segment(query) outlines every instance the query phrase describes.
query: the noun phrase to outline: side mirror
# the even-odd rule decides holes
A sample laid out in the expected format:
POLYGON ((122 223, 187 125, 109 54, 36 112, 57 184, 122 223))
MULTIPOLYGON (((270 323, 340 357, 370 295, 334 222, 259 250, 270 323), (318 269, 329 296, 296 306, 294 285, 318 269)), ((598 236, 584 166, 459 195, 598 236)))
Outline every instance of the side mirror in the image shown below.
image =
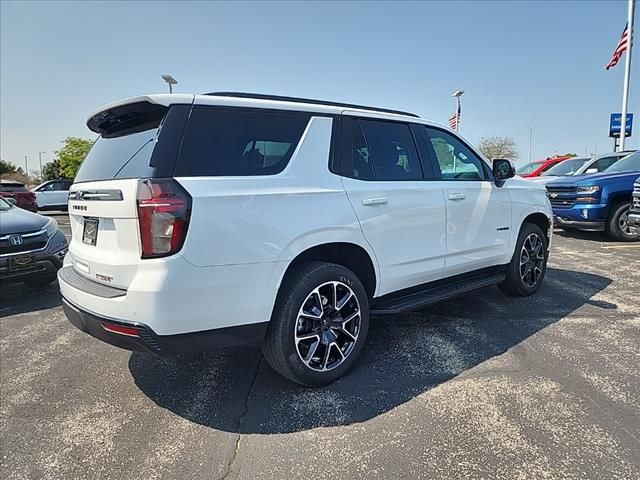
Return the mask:
POLYGON ((589 168, 584 172, 587 174, 599 173, 597 172, 600 171, 596 168, 589 168))
POLYGON ((15 198, 11 197, 3 197, 3 199, 12 205, 15 206, 17 205, 17 202, 15 198))
POLYGON ((515 170, 513 166, 509 160, 505 159, 493 159, 493 172, 494 178, 496 182, 499 186, 506 180, 515 176, 515 170))

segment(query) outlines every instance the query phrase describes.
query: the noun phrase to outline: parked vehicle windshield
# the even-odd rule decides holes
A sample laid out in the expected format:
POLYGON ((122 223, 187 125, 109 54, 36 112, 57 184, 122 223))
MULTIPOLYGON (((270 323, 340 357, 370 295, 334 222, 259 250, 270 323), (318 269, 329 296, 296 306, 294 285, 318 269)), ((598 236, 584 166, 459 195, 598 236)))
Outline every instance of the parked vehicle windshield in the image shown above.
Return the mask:
POLYGON ((516 169, 516 173, 519 174, 527 174, 532 172, 541 166, 542 162, 532 162, 527 164, 516 169))
POLYGON ((562 161, 548 170, 542 173, 542 176, 565 176, 572 175, 590 159, 584 158, 576 158, 562 161))
POLYGON ((640 171, 640 151, 639 151, 621 160, 614 164, 605 171, 608 173, 621 172, 636 171, 640 171))
POLYGON ((0 197, 0 211, 5 211, 10 209, 11 208, 11 204, 7 202, 0 197))

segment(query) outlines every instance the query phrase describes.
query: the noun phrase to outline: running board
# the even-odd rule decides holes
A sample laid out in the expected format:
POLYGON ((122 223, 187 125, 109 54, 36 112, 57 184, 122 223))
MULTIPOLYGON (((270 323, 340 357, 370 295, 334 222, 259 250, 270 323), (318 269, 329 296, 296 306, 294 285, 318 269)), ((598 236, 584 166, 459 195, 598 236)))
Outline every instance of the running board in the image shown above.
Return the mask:
POLYGON ((391 294, 374 300, 370 310, 370 315, 383 315, 396 314, 419 309, 424 307, 456 296, 467 292, 499 283, 505 280, 505 273, 493 273, 489 275, 475 276, 470 278, 446 284, 441 284, 437 286, 433 286, 404 295, 391 294))

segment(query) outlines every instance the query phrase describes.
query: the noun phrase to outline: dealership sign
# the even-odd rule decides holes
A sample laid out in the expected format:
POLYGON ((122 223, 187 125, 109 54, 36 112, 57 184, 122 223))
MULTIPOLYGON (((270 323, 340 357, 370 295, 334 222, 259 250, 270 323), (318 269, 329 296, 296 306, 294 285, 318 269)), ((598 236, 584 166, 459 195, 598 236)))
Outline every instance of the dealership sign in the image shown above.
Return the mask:
MULTIPOLYGON (((610 116, 609 137, 620 137, 622 114, 620 113, 612 113, 610 116)), ((633 114, 629 112, 626 116, 625 137, 631 136, 632 132, 633 114)))

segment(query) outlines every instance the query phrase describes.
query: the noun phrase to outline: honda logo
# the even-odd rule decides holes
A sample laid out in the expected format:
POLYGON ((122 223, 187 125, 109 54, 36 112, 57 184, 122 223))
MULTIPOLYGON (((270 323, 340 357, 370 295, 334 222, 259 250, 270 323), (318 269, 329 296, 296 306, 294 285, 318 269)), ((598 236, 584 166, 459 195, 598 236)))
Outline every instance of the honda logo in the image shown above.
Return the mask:
POLYGON ((11 235, 9 238, 9 243, 13 246, 18 246, 23 244, 24 242, 23 237, 20 235, 11 235))

